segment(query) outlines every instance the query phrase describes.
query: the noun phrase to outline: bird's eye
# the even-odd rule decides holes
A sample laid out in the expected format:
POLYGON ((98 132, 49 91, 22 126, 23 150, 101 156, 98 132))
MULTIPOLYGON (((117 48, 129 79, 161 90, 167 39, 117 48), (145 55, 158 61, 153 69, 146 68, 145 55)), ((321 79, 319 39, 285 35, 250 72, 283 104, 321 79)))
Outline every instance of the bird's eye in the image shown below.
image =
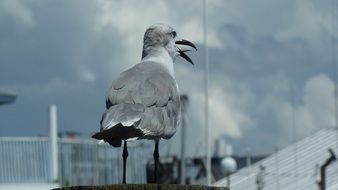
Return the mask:
POLYGON ((176 33, 175 31, 171 32, 170 35, 174 38, 175 38, 177 34, 176 33))

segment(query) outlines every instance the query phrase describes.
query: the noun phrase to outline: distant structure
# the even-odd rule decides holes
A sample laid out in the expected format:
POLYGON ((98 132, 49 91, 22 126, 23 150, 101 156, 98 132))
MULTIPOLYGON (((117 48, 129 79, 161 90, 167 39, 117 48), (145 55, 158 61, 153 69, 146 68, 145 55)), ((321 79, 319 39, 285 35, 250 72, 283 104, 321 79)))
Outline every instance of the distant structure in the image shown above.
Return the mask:
POLYGON ((16 100, 17 96, 15 93, 9 92, 8 91, 0 90, 0 105, 2 105, 12 103, 16 100))
MULTIPOLYGON (((321 130, 314 134, 299 141, 294 144, 287 147, 276 152, 270 156, 263 159, 253 164, 249 167, 245 167, 230 175, 231 182, 230 187, 231 190, 255 190, 260 189, 267 190, 271 189, 286 190, 296 190, 300 189, 313 190, 318 190, 318 175, 320 166, 324 167, 328 166, 325 173, 321 171, 322 175, 326 175, 325 183, 322 182, 325 180, 320 180, 320 185, 325 187, 328 190, 334 190, 338 189, 338 162, 334 162, 334 159, 338 152, 338 135, 337 128, 327 128, 321 130), (330 155, 327 155, 329 151, 330 155)), ((214 184, 216 186, 227 186, 227 179, 223 178, 214 184)))
POLYGON ((218 138, 215 142, 215 147, 214 156, 217 157, 232 156, 233 152, 233 150, 232 145, 227 142, 226 139, 221 137, 222 138, 218 138))
POLYGON ((236 171, 237 169, 237 164, 235 159, 229 156, 226 157, 221 160, 221 169, 225 174, 227 179, 227 183, 226 187, 230 188, 230 175, 236 171))
POLYGON ((257 190, 263 190, 264 186, 264 182, 265 168, 263 165, 260 165, 259 168, 260 169, 257 175, 256 176, 256 182, 257 190))

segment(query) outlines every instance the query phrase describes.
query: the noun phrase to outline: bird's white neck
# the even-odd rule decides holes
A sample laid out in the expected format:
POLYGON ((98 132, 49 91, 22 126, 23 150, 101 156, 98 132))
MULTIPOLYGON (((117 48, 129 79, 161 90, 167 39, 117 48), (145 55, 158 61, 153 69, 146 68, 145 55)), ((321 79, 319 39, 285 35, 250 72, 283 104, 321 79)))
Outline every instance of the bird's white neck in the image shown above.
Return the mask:
POLYGON ((147 52, 146 56, 142 58, 141 63, 144 62, 144 63, 149 62, 154 62, 159 64, 165 68, 170 74, 174 79, 174 67, 173 58, 171 57, 166 49, 162 47, 158 48, 154 48, 147 52))

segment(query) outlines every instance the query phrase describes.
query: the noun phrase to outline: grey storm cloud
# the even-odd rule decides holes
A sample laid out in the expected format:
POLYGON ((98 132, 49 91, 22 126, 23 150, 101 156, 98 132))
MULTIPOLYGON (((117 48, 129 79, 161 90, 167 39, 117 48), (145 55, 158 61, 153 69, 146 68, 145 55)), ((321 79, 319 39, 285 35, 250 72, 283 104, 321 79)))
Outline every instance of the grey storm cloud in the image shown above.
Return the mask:
MULTIPOLYGON (((203 154, 204 114, 204 98, 203 79, 204 59, 202 1, 151 1, 146 3, 139 1, 36 1, 2 0, 0 6, 0 87, 17 91, 19 100, 14 104, 0 107, 0 136, 25 136, 48 135, 47 106, 52 103, 57 104, 59 111, 59 131, 78 131, 87 136, 97 130, 104 105, 105 93, 111 82, 121 72, 139 61, 141 57, 143 32, 150 25, 163 22, 172 25, 178 31, 178 37, 188 39, 197 43, 198 51, 189 54, 196 64, 192 67, 179 58, 175 70, 181 93, 187 93, 190 97, 188 131, 189 155, 203 154)), ((332 43, 337 43, 337 31, 332 29, 331 1, 300 0, 272 1, 268 0, 242 1, 229 1, 213 0, 208 2, 208 42, 210 65, 210 125, 212 132, 212 140, 223 138, 234 146, 235 153, 243 153, 248 145, 257 153, 271 152, 276 144, 283 147, 294 141, 292 125, 298 128, 297 138, 301 138, 321 128, 334 125, 333 96, 332 43), (292 124, 293 112, 297 118, 292 124)), ((180 130, 170 141, 173 153, 178 149, 180 130)))

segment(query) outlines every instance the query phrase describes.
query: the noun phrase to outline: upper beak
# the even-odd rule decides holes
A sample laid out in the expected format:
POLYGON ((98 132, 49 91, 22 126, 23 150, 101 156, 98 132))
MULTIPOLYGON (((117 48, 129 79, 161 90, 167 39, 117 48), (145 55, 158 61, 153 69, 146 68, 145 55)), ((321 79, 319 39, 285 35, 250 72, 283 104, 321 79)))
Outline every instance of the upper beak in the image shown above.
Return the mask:
MULTIPOLYGON (((192 49, 188 49, 184 48, 181 46, 183 48, 177 48, 179 49, 178 53, 179 51, 179 55, 192 64, 194 64, 192 60, 184 53, 191 50, 192 49)), ((197 50, 196 46, 191 42, 186 40, 182 39, 183 40, 175 41, 175 44, 180 45, 189 46, 195 49, 196 50, 197 50)))

